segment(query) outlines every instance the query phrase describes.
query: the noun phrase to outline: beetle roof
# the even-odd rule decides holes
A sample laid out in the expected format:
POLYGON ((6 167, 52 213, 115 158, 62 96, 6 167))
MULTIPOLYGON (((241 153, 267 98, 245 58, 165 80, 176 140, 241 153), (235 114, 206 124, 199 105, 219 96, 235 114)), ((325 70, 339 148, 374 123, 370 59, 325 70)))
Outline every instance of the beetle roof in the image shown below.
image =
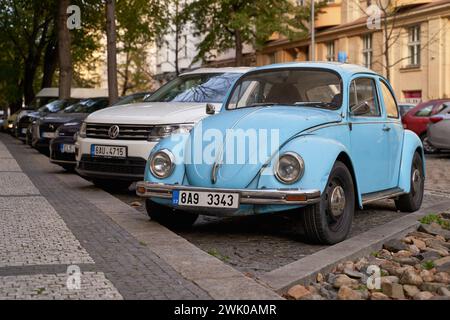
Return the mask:
POLYGON ((357 73, 365 73, 376 74, 375 72, 367 68, 358 65, 342 63, 338 62, 308 62, 296 62, 276 64, 269 65, 256 68, 252 71, 266 70, 282 68, 317 68, 326 69, 337 72, 342 76, 346 76, 347 77, 357 73))

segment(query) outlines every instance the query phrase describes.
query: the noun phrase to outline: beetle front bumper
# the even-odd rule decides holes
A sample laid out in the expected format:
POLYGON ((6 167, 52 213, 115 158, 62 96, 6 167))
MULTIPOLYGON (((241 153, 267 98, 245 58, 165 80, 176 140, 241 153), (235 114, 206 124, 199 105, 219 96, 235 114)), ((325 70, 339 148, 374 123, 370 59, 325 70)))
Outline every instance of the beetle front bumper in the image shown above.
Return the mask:
POLYGON ((142 181, 137 183, 136 190, 137 195, 143 197, 151 197, 167 199, 172 199, 172 194, 174 190, 193 191, 228 193, 239 193, 240 197, 240 204, 267 205, 304 205, 313 204, 319 202, 321 197, 320 190, 312 189, 273 189, 231 189, 211 188, 177 185, 172 185, 142 181))

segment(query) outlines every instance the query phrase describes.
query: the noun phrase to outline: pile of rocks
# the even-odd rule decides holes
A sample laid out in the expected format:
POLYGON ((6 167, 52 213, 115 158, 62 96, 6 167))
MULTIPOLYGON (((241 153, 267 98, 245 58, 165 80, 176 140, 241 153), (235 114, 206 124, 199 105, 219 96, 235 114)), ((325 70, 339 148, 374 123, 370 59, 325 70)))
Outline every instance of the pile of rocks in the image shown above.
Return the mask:
POLYGON ((367 300, 413 299, 418 300, 439 299, 450 300, 450 231, 440 225, 447 227, 450 220, 450 213, 440 213, 439 218, 440 224, 433 222, 426 224, 421 224, 418 230, 410 233, 404 238, 387 241, 381 250, 373 253, 369 256, 361 258, 356 261, 348 261, 339 264, 333 268, 331 273, 324 275, 319 273, 315 282, 308 286, 296 285, 289 289, 285 297, 289 299, 306 300, 338 299, 343 300, 367 300))

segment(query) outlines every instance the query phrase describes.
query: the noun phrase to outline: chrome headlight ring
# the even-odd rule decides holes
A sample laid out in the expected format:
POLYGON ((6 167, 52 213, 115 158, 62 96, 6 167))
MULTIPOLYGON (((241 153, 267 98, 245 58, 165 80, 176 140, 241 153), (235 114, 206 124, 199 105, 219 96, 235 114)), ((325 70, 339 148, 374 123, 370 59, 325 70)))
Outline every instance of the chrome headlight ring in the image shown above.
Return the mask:
POLYGON ((277 179, 281 182, 285 184, 292 184, 296 182, 302 178, 305 170, 305 164, 303 158, 295 152, 286 152, 280 156, 275 164, 274 169, 274 173, 277 179))
POLYGON ((162 149, 152 154, 149 160, 149 168, 152 174, 156 177, 162 179, 169 177, 172 174, 175 167, 175 158, 173 154, 167 149, 162 149))

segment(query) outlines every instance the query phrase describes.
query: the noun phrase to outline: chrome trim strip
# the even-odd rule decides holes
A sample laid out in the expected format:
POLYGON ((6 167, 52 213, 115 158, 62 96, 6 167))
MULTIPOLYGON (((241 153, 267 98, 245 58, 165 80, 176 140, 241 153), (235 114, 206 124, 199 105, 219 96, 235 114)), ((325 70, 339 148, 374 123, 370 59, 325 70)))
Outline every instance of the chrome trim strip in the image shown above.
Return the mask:
POLYGON ((275 204, 292 205, 299 204, 304 205, 316 203, 320 201, 320 191, 315 189, 244 189, 210 188, 168 184, 145 182, 147 181, 139 181, 136 186, 136 195, 143 197, 154 197, 168 199, 172 199, 172 190, 178 190, 212 192, 235 193, 240 193, 240 204, 275 204), (307 199, 303 201, 290 201, 286 200, 287 195, 296 196, 306 196, 307 199), (145 188, 145 192, 141 193, 137 190, 140 188, 145 188))
POLYGON ((387 199, 396 197, 402 195, 406 194, 405 193, 404 191, 395 191, 397 192, 387 193, 381 193, 379 194, 381 195, 370 198, 367 198, 365 200, 363 195, 362 203, 363 205, 366 204, 377 201, 387 199))

